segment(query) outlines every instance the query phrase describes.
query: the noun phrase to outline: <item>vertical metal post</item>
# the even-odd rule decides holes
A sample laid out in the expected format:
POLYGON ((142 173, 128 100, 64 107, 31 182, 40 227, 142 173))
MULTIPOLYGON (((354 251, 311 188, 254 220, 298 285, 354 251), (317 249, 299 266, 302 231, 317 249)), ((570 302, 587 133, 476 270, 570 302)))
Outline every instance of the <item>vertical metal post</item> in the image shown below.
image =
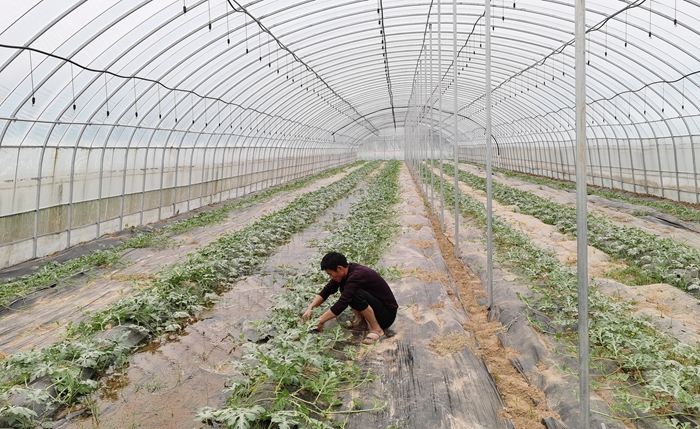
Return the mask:
MULTIPOLYGON (((421 156, 422 154, 422 128, 421 124, 422 120, 423 107, 421 103, 423 99, 422 94, 423 88, 422 84, 423 60, 421 56, 418 63, 417 88, 416 102, 417 110, 417 133, 416 138, 417 172, 419 180, 419 185, 424 196, 425 191, 424 184, 424 180, 422 172, 421 156)), ((422 50, 420 55, 422 56, 422 50)))
POLYGON ((423 163, 424 196, 427 198, 429 189, 428 188, 427 171, 428 173, 428 128, 425 122, 427 118, 426 110, 428 107, 427 96, 428 98, 429 90, 427 84, 427 71, 428 67, 427 62, 427 58, 424 58, 422 70, 423 80, 422 89, 423 87, 423 98, 422 96, 423 104, 423 118, 424 126, 422 127, 423 135, 422 143, 423 163))
MULTIPOLYGON (((164 181, 165 162, 167 147, 165 143, 163 143, 162 150, 160 173, 159 197, 158 210, 158 220, 160 221, 162 218, 163 199, 164 181)), ((174 210, 173 210, 170 216, 174 216, 174 210)))
POLYGON ((35 206, 33 237, 33 258, 38 258, 38 247, 39 229, 41 206, 41 191, 42 179, 43 161, 48 141, 46 140, 42 147, 39 159, 37 173, 37 188, 35 206))
POLYGON ((438 121, 439 125, 438 134, 438 146, 440 154, 440 186, 441 208, 440 220, 441 224, 441 231, 445 231, 444 224, 444 211, 445 207, 444 192, 444 182, 443 171, 444 151, 442 137, 443 136, 442 95, 441 86, 442 74, 441 70, 442 68, 441 17, 441 5, 442 1, 438 1, 438 74, 439 78, 438 85, 438 114, 439 118, 438 121))
MULTIPOLYGON (((68 205, 67 222, 67 230, 66 247, 71 247, 72 219, 74 195, 75 173, 75 168, 79 141, 77 138, 73 150, 71 165, 68 205)), ((127 163, 125 158, 124 167, 125 171, 124 175, 126 175, 126 169, 127 163)), ((122 208, 125 193, 122 191, 122 208)), ((121 219, 119 229, 122 230, 121 219)), ((128 146, 126 150, 128 153, 128 146)), ((123 208, 122 210, 122 217, 123 215, 123 208)))
POLYGON ((588 297, 587 215, 586 154, 586 75, 585 52, 585 0, 576 0, 575 7, 575 64, 576 138, 576 182, 577 222, 577 263, 578 285, 578 325, 579 347, 579 393, 581 421, 580 427, 586 429, 590 427, 589 371, 588 297))
POLYGON ((431 202, 430 204, 431 210, 434 214, 434 182, 433 165, 434 159, 433 146, 434 124, 433 106, 432 95, 434 91, 433 82, 433 34, 432 23, 429 24, 430 36, 430 55, 429 60, 430 64, 429 75, 430 73, 429 88, 429 98, 430 118, 429 137, 428 142, 430 150, 430 194, 431 202))
MULTIPOLYGON (((197 140, 195 140, 191 149, 191 154, 189 164, 188 186, 187 201, 187 210, 188 212, 192 210, 191 206, 192 194, 192 187, 193 185, 192 180, 193 172, 195 161, 195 152, 196 144, 197 140)), ((143 218, 143 196, 142 198, 141 218, 143 218)), ((139 225, 143 225, 143 221, 141 220, 139 225)), ((144 193, 145 191, 145 180, 144 182, 144 193)))
MULTIPOLYGON (((149 172, 148 163, 148 157, 150 150, 150 142, 145 148, 144 167, 144 171, 142 181, 141 201, 140 208, 140 215, 139 226, 144 225, 145 198, 146 192, 147 180, 148 170, 149 172)), ((98 213, 97 224, 97 232, 99 238, 99 226, 100 224, 99 215, 98 213)), ((101 181, 98 185, 101 186, 101 181)), ((100 194, 100 200, 101 198, 101 192, 100 194)), ((98 209, 99 211, 99 204, 98 209)))
POLYGON ((459 204, 458 167, 458 96, 457 81, 458 77, 457 62, 457 1, 453 0, 453 80, 453 90, 454 128, 454 175, 455 209, 455 256, 459 258, 459 204))
POLYGON ((493 305, 493 247, 492 224, 492 127, 491 120, 492 116, 491 81, 491 0, 485 0, 485 89, 486 155, 486 162, 487 220, 487 280, 488 306, 490 310, 493 305))

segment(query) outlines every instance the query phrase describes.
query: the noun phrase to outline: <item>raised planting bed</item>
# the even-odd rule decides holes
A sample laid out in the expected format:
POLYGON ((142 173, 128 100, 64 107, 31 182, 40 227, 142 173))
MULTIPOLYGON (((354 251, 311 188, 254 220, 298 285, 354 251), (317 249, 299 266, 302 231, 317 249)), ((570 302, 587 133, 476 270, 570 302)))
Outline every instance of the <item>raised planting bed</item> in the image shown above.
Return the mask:
MULTIPOLYGON (((647 195, 631 195, 625 191, 589 186, 587 188, 588 195, 593 195, 605 198, 648 207, 666 214, 674 216, 684 221, 695 222, 700 222, 700 210, 689 204, 665 200, 660 198, 647 195)), ((498 172, 507 177, 517 178, 535 184, 543 185, 558 189, 570 191, 575 191, 576 185, 572 182, 565 181, 507 170, 499 169, 493 169, 494 172, 498 172)), ((637 215, 643 216, 649 213, 640 210, 637 215)))
POLYGON ((78 401, 98 387, 90 378, 109 367, 117 367, 124 363, 133 343, 159 333, 177 331, 207 305, 233 281, 249 273, 263 262, 266 256, 295 232, 305 227, 343 195, 349 192, 380 164, 376 162, 364 166, 336 182, 317 191, 307 193, 297 198, 281 210, 265 216, 248 227, 219 238, 192 255, 184 262, 167 267, 145 288, 137 295, 125 298, 112 304, 108 309, 89 315, 88 319, 69 327, 68 339, 47 348, 15 353, 0 362, 0 394, 3 400, 0 410, 0 424, 24 425, 47 417, 58 408, 78 401), (121 335, 103 334, 116 329, 121 335))
MULTIPOLYGON (((700 250, 685 245, 668 238, 663 238, 638 229, 620 226, 595 213, 588 213, 588 244, 619 260, 628 263, 631 268, 622 273, 636 284, 667 283, 687 291, 700 291, 700 250)), ((534 216, 547 224, 554 225, 562 232, 572 236, 576 236, 576 209, 549 200, 493 181, 493 199, 504 205, 514 205, 523 213, 534 216)), ((459 170, 459 180, 475 189, 486 190, 486 179, 464 171, 459 170)), ((446 163, 443 167, 447 174, 454 174, 454 167, 446 163)))
MULTIPOLYGON (((194 215, 157 228, 132 228, 131 237, 116 240, 113 248, 93 251, 86 249, 87 253, 65 260, 61 257, 62 262, 51 260, 44 263, 28 264, 28 269, 18 271, 31 271, 30 273, 8 278, 0 276, 0 318, 11 312, 21 310, 36 292, 70 283, 70 279, 80 274, 87 273, 101 267, 111 267, 123 262, 123 254, 126 250, 149 247, 161 247, 168 246, 172 235, 184 233, 193 229, 222 222, 229 213, 244 206, 269 199, 278 194, 300 189, 314 181, 333 176, 346 169, 361 165, 362 160, 351 165, 334 168, 300 180, 250 195, 212 210, 203 211, 194 215)), ((19 270, 2 270, 13 273, 19 270)), ((67 251, 62 253, 72 253, 67 251)))
MULTIPOLYGON (((605 294, 592 284, 589 297, 590 336, 592 351, 592 385, 611 401, 611 417, 638 423, 643 427, 694 427, 700 413, 700 386, 697 382, 700 365, 700 347, 692 347, 657 329, 648 317, 637 315, 633 304, 605 294)), ((554 255, 535 246, 529 238, 495 215, 493 221, 494 242, 500 266, 517 272, 530 287, 531 293, 519 295, 526 305, 529 323, 551 339, 561 344, 559 352, 572 356, 567 361, 575 362, 577 338, 577 278, 574 270, 561 264, 554 255)), ((469 223, 483 231, 486 226, 485 206, 460 190, 460 211, 469 223)), ((445 180, 445 196, 448 207, 454 204, 454 187, 445 180)), ((577 374, 575 365, 561 366, 563 372, 577 374)))
MULTIPOLYGON (((238 373, 228 381, 231 395, 224 406, 202 408, 197 416, 201 421, 221 424, 230 428, 262 426, 333 428, 339 425, 339 416, 383 409, 387 404, 378 400, 367 406, 353 402, 349 408, 341 409, 340 394, 372 380, 373 376, 347 360, 354 358, 359 351, 353 346, 339 346, 346 342, 345 334, 339 325, 320 333, 313 333, 314 318, 305 323, 300 323, 300 316, 328 278, 317 268, 320 258, 329 250, 342 251, 349 260, 372 266, 377 261, 396 233, 398 225, 392 208, 398 201, 398 186, 397 179, 400 163, 392 160, 368 185, 364 193, 352 207, 349 214, 336 222, 336 230, 320 245, 320 250, 307 267, 289 279, 285 286, 285 292, 276 295, 268 317, 258 322, 256 328, 259 339, 255 342, 240 338, 243 351, 242 359, 232 362, 238 373)), ((328 302, 315 310, 316 317, 329 308, 328 302)), ((379 270, 387 275, 387 270, 379 270)))

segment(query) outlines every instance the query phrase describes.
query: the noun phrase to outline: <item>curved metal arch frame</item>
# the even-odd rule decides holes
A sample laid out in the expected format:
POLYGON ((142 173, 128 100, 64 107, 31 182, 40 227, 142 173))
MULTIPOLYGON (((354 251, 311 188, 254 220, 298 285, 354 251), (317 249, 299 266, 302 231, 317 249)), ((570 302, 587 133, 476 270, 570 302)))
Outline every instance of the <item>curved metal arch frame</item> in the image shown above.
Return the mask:
MULTIPOLYGON (((357 147, 370 131, 358 128, 351 116, 343 117, 338 109, 333 107, 334 102, 329 102, 326 108, 318 109, 317 105, 324 105, 322 96, 306 97, 305 93, 313 94, 308 89, 300 91, 291 86, 282 92, 264 86, 276 75, 275 69, 264 74, 265 66, 255 68, 256 60, 245 61, 239 56, 218 67, 208 68, 203 74, 200 70, 182 74, 179 67, 189 61, 196 61, 200 50, 191 47, 174 52, 168 48, 161 50, 159 55, 151 57, 165 62, 179 52, 185 53, 185 60, 162 73, 163 78, 177 77, 182 84, 194 80, 195 88, 206 88, 205 97, 192 104, 191 109, 178 112, 183 118, 190 113, 195 119, 195 123, 179 129, 182 125, 178 124, 170 129, 163 129, 166 135, 175 137, 177 151, 189 151, 190 177, 197 149, 203 149, 201 181, 209 177, 214 177, 219 168, 224 169, 224 165, 207 167, 217 156, 219 149, 230 148, 233 157, 237 147, 239 159, 244 150, 251 153, 253 158, 260 157, 264 159, 272 153, 273 149, 298 151, 313 157, 318 149, 336 147, 351 150, 357 147), (251 126, 240 134, 220 132, 208 126, 201 127, 201 123, 209 123, 212 106, 207 97, 215 95, 233 79, 245 74, 244 82, 252 82, 252 90, 245 91, 245 104, 250 103, 236 118, 230 109, 224 120, 230 119, 232 128, 236 119, 251 126), (226 79, 216 79, 228 67, 235 68, 235 75, 226 79), (348 130, 342 135, 336 143, 336 133, 341 130, 348 130), (261 110, 256 112, 252 106, 258 106, 261 110), (216 78, 213 86, 207 82, 216 78), (280 133, 286 138, 276 137, 280 133), (287 121, 297 119, 296 123, 287 121)), ((698 127, 698 116, 692 116, 674 103, 669 103, 664 106, 655 103, 665 96, 667 88, 677 99, 680 92, 678 86, 669 82, 647 88, 653 95, 651 99, 643 101, 639 90, 628 80, 624 79, 623 66, 606 60, 596 49, 591 49, 590 54, 594 60, 594 64, 605 64, 609 66, 599 68, 599 72, 593 72, 590 79, 601 98, 593 101, 598 107, 590 112, 589 117, 592 121, 592 138, 600 141, 596 149, 589 147, 589 157, 597 156, 599 160, 607 152, 607 159, 611 158, 611 146, 616 146, 619 158, 621 142, 626 141, 629 149, 631 170, 634 176, 634 162, 631 151, 634 139, 640 141, 648 139, 655 147, 657 160, 661 159, 660 149, 661 139, 668 139, 672 148, 675 177, 676 198, 680 198, 681 193, 678 168, 678 154, 676 146, 679 133, 692 134, 698 127), (622 115, 618 121, 611 121, 618 113, 617 98, 614 106, 611 98, 605 98, 609 93, 621 100, 628 91, 632 91, 627 98, 628 120, 622 115), (649 115, 643 114, 642 110, 649 110, 649 115), (635 119, 630 115, 634 112, 635 119)), ((72 149, 73 165, 71 169, 71 176, 75 175, 75 160, 84 134, 92 138, 92 149, 101 150, 102 166, 107 150, 125 150, 125 164, 130 150, 146 150, 146 165, 151 152, 156 156, 161 149, 160 166, 164 169, 167 147, 156 139, 165 120, 159 121, 153 126, 156 108, 160 117, 160 93, 155 104, 148 101, 156 96, 152 89, 155 84, 150 84, 145 90, 140 87, 133 104, 125 103, 120 116, 125 120, 132 106, 143 105, 147 109, 140 113, 138 121, 127 121, 128 125, 122 124, 90 124, 91 120, 80 123, 70 119, 62 120, 69 108, 67 104, 56 120, 42 122, 50 124, 50 130, 44 134, 44 143, 33 147, 41 148, 41 156, 38 164, 37 223, 41 191, 41 181, 44 154, 49 147, 72 149), (79 128, 78 137, 73 144, 65 146, 58 144, 52 147, 50 142, 60 133, 61 140, 71 137, 74 132, 67 127, 58 127, 66 123, 71 123, 79 128), (112 133, 122 134, 128 141, 125 146, 112 145, 111 138, 112 133), (110 131, 87 133, 92 126, 105 127, 110 131), (102 142, 98 142, 98 138, 103 138, 102 142)), ((377 88, 382 88, 384 78, 381 65, 376 72, 367 68, 377 54, 354 55, 355 61, 351 67, 363 68, 364 72, 353 75, 344 72, 337 56, 330 55, 340 46, 326 43, 331 38, 323 38, 323 31, 316 31, 303 37, 315 24, 336 22, 353 17, 364 18, 340 27, 347 30, 342 33, 341 37, 349 36, 351 28, 368 26, 374 19, 373 9, 357 10, 344 14, 343 18, 327 17, 326 11, 342 10, 342 6, 350 6, 351 2, 312 10, 322 19, 319 23, 295 27, 278 37, 298 37, 288 44, 298 51, 307 53, 306 60, 313 64, 314 69, 321 70, 329 76, 337 76, 336 88, 344 98, 352 99, 352 106, 356 106, 360 113, 372 109, 374 113, 366 113, 370 123, 380 125, 379 129, 392 125, 382 102, 371 97, 377 88), (324 48, 308 51, 311 46, 306 41, 320 40, 324 48)), ((571 79, 560 79, 556 85, 548 86, 537 96, 533 95, 510 102, 497 103, 496 117, 500 116, 505 121, 500 123, 497 133, 503 136, 505 144, 520 145, 521 151, 520 157, 524 157, 528 147, 535 149, 534 153, 538 158, 542 153, 542 158, 535 160, 537 164, 541 163, 558 168, 555 152, 542 151, 550 147, 561 152, 564 141, 571 140, 570 113, 565 110, 555 111, 557 105, 566 105, 568 100, 565 93, 573 87, 571 79)), ((410 21, 410 16, 421 16, 415 11, 422 7, 431 10, 424 2, 390 5, 385 8, 384 29, 394 33, 401 40, 392 42, 391 68, 401 72, 392 74, 394 87, 402 87, 410 83, 411 91, 395 92, 400 97, 407 97, 408 102, 404 105, 397 103, 396 110, 405 109, 407 122, 421 125, 416 129, 425 134, 420 128, 427 125, 432 129, 436 123, 448 121, 450 114, 445 111, 436 122, 427 120, 425 111, 421 116, 411 116, 411 112, 427 104, 413 102, 415 78, 409 80, 405 76, 418 76, 417 61, 421 61, 423 51, 416 57, 411 55, 411 46, 420 46, 421 50, 425 48, 425 28, 422 32, 398 31, 410 24, 394 23, 390 25, 391 13, 408 11, 400 17, 405 21, 410 21), (414 34, 415 38, 406 37, 414 34)), ((538 44, 535 38, 530 50, 523 51, 506 63, 506 57, 494 57, 497 61, 495 69, 495 76, 507 76, 508 71, 514 72, 521 68, 527 69, 533 66, 536 77, 538 67, 544 69, 547 65, 529 64, 524 60, 527 55, 542 55, 539 49, 553 48, 546 42, 555 39, 557 24, 567 21, 558 16, 550 26, 519 18, 519 13, 535 15, 539 9, 532 7, 513 12, 511 22, 527 23, 535 28, 552 27, 552 31, 545 35, 540 33, 542 43, 538 44)), ((668 75, 673 72, 682 74, 682 68, 667 60, 659 49, 649 48, 640 40, 633 45, 649 59, 664 66, 663 70, 651 67, 630 53, 606 46, 610 52, 615 52, 625 59, 625 64, 633 64, 636 69, 643 70, 645 76, 640 79, 641 84, 647 84, 650 78, 658 78, 659 82, 669 81, 668 75)), ((465 85, 470 77, 479 80, 478 72, 473 74, 467 72, 455 83, 461 87, 459 101, 461 105, 468 101, 474 102, 484 93, 476 89, 478 82, 472 87, 465 85)), ((689 58, 697 60, 697 56, 660 31, 654 37, 662 43, 673 45, 689 58)), ((22 94, 23 88, 20 81, 10 92, 25 99, 16 105, 13 117, 18 115, 31 97, 31 94, 22 94)), ((131 46, 143 46, 142 52, 136 55, 128 64, 136 64, 137 60, 142 60, 140 71, 149 67, 148 58, 142 58, 143 53, 148 52, 148 48, 141 44, 147 40, 148 35, 131 46)), ((272 24, 268 28, 273 29, 296 25, 309 15, 302 15, 272 24)), ((697 97, 692 92, 686 97, 683 93, 683 101, 697 111, 698 107, 697 97)), ((229 17, 232 13, 227 8, 224 14, 213 16, 209 22, 215 22, 224 18, 229 24, 229 17)), ((82 95, 91 92, 94 84, 100 77, 98 73, 93 81, 80 89, 82 95)), ((0 69, 0 73, 22 53, 18 50, 14 55, 10 55, 0 69)), ((129 82, 128 78, 111 91, 113 95, 121 94, 129 82)), ((195 34, 209 24, 203 24, 180 40, 195 40, 195 34)), ((369 46, 374 37, 369 36, 360 41, 355 49, 359 51, 364 46, 369 46), (368 45, 362 45, 366 39, 368 45)), ((658 170, 661 192, 664 193, 664 171, 659 161, 658 170)), ((482 114, 478 108, 468 115, 477 123, 482 122, 482 114)), ((69 18, 71 12, 86 2, 82 1, 74 4, 61 15, 69 18)), ((590 37, 589 46, 603 47, 602 38, 590 37)), ((5 136, 13 123, 5 118, 0 135, 5 136)), ((55 71, 40 82, 40 87, 63 68, 64 63, 55 67, 55 71)), ((642 156, 642 170, 645 176, 644 183, 648 190, 648 184, 646 158, 642 156)), ((427 70, 424 66, 421 71, 422 79, 426 80, 421 88, 422 93, 426 96, 427 70)), ((220 37, 204 43, 200 41, 195 46, 211 46, 221 41, 220 37)), ((312 3, 299 0, 286 8, 305 7, 312 3)), ((669 20, 670 18, 656 10, 642 7, 655 16, 669 20)), ((56 18, 33 37, 38 37, 62 18, 56 18)), ((437 91, 442 97, 444 76, 438 76, 437 91)), ((600 16, 605 16, 604 9, 593 6, 589 11, 600 16)), ((277 13, 282 13, 283 8, 258 18, 269 20, 277 13)), ((161 22, 162 28, 177 20, 179 16, 173 15, 171 19, 161 22)), ((609 31, 606 36, 621 42, 621 35, 609 31)), ((90 43, 95 37, 74 49, 71 57, 90 43)), ((604 175, 602 162, 598 167, 598 175, 603 185, 604 175)), ((461 9, 479 6, 478 2, 469 2, 462 5, 461 9)), ((635 22, 627 22, 628 27, 647 31, 635 22)), ((475 130, 474 126, 462 120, 462 129, 475 130)), ((101 194, 104 169, 100 167, 99 189, 101 194)), ((103 105, 97 103, 94 112, 88 116, 93 119, 103 105)), ((699 86, 693 79, 687 79, 687 83, 696 90, 699 86)), ((409 25, 423 27, 430 23, 431 15, 427 21, 409 25)), ((563 65, 567 66, 567 52, 561 52, 563 65)), ((612 165, 608 165, 606 173, 612 182, 612 165)), ((52 101, 59 102, 62 92, 58 90, 52 101)), ((163 176, 161 175, 160 202, 163 198, 163 176)), ((224 32, 222 37, 229 37, 238 30, 224 32)), ((496 40, 506 42, 509 38, 498 35, 496 40)), ((177 112, 176 101, 168 113, 177 112)), ((445 46, 441 36, 439 46, 441 52, 445 46)), ((142 187, 145 193, 146 176, 144 172, 142 187)), ((695 173, 695 189, 698 189, 697 171, 695 173)), ((693 153, 693 166, 696 162, 692 143, 690 148, 693 153)), ((258 32, 254 32, 248 39, 253 41, 258 32)), ((699 35, 698 30, 685 26, 689 30, 699 35)), ((207 4, 202 0, 195 7, 207 4)), ((460 17, 469 16, 469 13, 460 13, 460 17)), ((565 173, 557 168, 556 175, 565 173)), ((131 9, 142 7, 145 1, 131 9)), ((434 102, 433 92, 428 98, 434 102)), ((269 39, 264 45, 272 46, 269 39)), ((565 3, 552 1, 560 6, 565 3)), ((164 40, 160 38, 150 45, 164 40)), ((637 186, 633 175, 633 187, 637 186)), ((561 30, 562 35, 571 33, 561 30)), ((432 103, 429 111, 435 110, 432 103)), ((23 146, 21 141, 19 148, 31 146, 23 146)), ((71 202, 73 193, 71 182, 71 202)), ((622 163, 619 167, 622 176, 622 163)), ((217 50, 212 49, 210 56, 217 50)), ((99 90, 92 96, 97 97, 99 90)), ((111 64, 117 64, 118 58, 111 64)), ((214 115, 220 117, 220 111, 214 115)), ((262 4, 261 0, 254 4, 262 4)), ((217 105, 213 110, 219 110, 217 105)), ((170 142, 170 137, 164 141, 170 142)))

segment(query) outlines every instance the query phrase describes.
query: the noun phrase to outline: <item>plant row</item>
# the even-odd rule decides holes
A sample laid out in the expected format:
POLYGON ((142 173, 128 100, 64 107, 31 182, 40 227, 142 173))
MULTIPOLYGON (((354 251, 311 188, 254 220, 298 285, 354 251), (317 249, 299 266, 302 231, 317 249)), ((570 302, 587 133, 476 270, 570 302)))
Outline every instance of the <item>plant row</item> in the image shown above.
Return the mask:
MULTIPOLYGON (((284 428, 303 427, 330 429, 344 424, 336 418, 340 415, 381 409, 384 405, 375 400, 369 408, 354 399, 344 407, 338 395, 371 380, 372 376, 347 359, 354 359, 356 349, 352 346, 345 346, 341 353, 339 349, 346 340, 340 326, 317 333, 309 332, 315 325, 314 317, 306 323, 300 322, 300 315, 328 280, 318 267, 322 255, 329 251, 341 251, 350 260, 370 266, 376 263, 395 235, 398 227, 392 206, 399 202, 398 161, 393 161, 373 179, 345 218, 336 221, 335 230, 321 243, 319 253, 310 260, 307 267, 288 279, 283 292, 274 296, 270 315, 256 324, 256 331, 266 342, 242 342, 243 352, 241 359, 232 363, 237 372, 227 383, 231 396, 222 408, 207 407, 200 410, 196 418, 203 421, 220 423, 229 428, 274 427, 284 428)), ((328 309, 329 302, 315 310, 315 317, 328 309)))
POLYGON ((8 306, 12 300, 27 293, 58 282, 94 268, 110 266, 120 262, 123 251, 131 248, 164 247, 168 245, 170 235, 183 233, 193 229, 221 222, 227 218, 228 213, 243 206, 268 199, 277 194, 302 188, 311 182, 332 176, 343 170, 364 163, 359 161, 349 166, 337 167, 303 179, 248 196, 238 201, 226 204, 220 208, 206 212, 202 212, 159 229, 146 232, 137 232, 136 235, 114 249, 98 251, 61 263, 55 262, 50 262, 40 267, 32 274, 0 283, 0 307, 8 306))
MULTIPOLYGON (((589 213, 587 222, 588 228, 587 240, 589 244, 613 257, 630 264, 631 268, 623 272, 629 275, 625 280, 634 284, 667 283, 684 290, 692 290, 700 288, 700 250, 685 245, 668 238, 663 238, 646 232, 638 228, 619 226, 597 213, 589 213)), ((547 224, 556 226, 560 232, 575 236, 577 231, 576 220, 576 209, 494 181, 492 189, 494 199, 504 205, 516 205, 522 213, 533 216, 547 224)), ((459 179, 474 189, 486 190, 486 179, 460 169, 459 179)), ((454 174, 454 167, 446 163, 443 168, 447 174, 454 174)))
POLYGON ((322 189, 301 195, 279 211, 265 216, 245 228, 223 236, 188 256, 187 260, 167 267, 160 272, 152 283, 138 294, 114 302, 105 310, 89 315, 87 320, 68 327, 66 340, 41 350, 19 351, 0 362, 0 418, 4 417, 11 421, 29 423, 37 416, 29 407, 13 406, 6 400, 13 395, 25 395, 28 402, 50 407, 75 403, 83 396, 97 388, 97 383, 84 375, 101 371, 111 366, 117 368, 124 363, 131 348, 124 344, 128 332, 111 337, 100 334, 111 327, 124 326, 145 336, 166 332, 178 331, 191 317, 209 304, 236 279, 253 271, 278 246, 286 242, 293 233, 307 226, 336 201, 351 190, 380 164, 376 162, 366 165, 322 189), (50 388, 35 389, 26 386, 38 379, 50 380, 50 388))
MULTIPOLYGON (((700 222, 700 211, 689 206, 678 202, 659 200, 651 200, 636 198, 611 189, 592 187, 588 186, 587 191, 588 195, 594 195, 609 199, 621 201, 653 208, 665 213, 672 215, 682 220, 689 221, 700 222)), ((505 176, 520 179, 535 184, 548 186, 557 189, 571 191, 575 191, 576 187, 575 183, 555 179, 541 176, 536 176, 509 170, 497 169, 493 169, 505 176)), ((646 215, 649 213, 639 212, 639 215, 646 215)))
MULTIPOLYGON (((700 409, 700 348, 681 343, 672 336, 657 329, 649 317, 636 313, 633 305, 606 295, 593 285, 589 293, 589 331, 593 366, 600 380, 611 383, 606 388, 613 389, 617 403, 612 408, 623 418, 629 417, 637 419, 648 413, 661 417, 698 414, 700 409)), ((534 294, 529 298, 519 297, 528 305, 530 323, 573 347, 577 342, 578 305, 577 276, 575 270, 561 264, 555 255, 534 245, 527 235, 514 229, 500 217, 494 216, 492 220, 494 242, 500 262, 525 276, 534 294)), ((470 219, 483 231, 486 227, 486 211, 482 203, 459 190, 459 205, 461 214, 470 219)), ((454 206, 454 186, 444 180, 446 205, 454 206)), ((664 423, 675 428, 671 419, 663 419, 664 423)), ((602 388, 598 381, 593 387, 602 388)))

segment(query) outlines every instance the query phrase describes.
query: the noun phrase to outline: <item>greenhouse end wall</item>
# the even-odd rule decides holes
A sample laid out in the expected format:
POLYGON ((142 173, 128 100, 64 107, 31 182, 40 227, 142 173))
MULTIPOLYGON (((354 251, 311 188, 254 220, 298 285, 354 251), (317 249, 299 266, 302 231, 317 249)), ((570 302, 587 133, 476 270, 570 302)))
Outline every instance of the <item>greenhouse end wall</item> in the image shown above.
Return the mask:
MULTIPOLYGON (((689 203, 700 203, 699 186, 697 168, 700 164, 700 150, 696 147, 700 141, 700 136, 685 136, 654 139, 635 139, 625 140, 603 139, 589 139, 587 149, 587 184, 596 186, 620 189, 642 194, 646 194, 689 203)), ((530 142, 520 143, 510 143, 501 141, 493 151, 493 167, 571 181, 575 181, 575 152, 573 142, 565 142, 558 145, 545 143, 535 144, 530 142)), ((486 163, 486 149, 484 144, 476 146, 461 146, 460 151, 460 159, 482 165, 486 163)))
POLYGON ((207 205, 236 198, 355 161, 357 153, 350 149, 324 148, 287 148, 275 147, 221 148, 45 148, 0 147, 0 246, 0 269, 34 258, 47 256, 71 246, 131 227, 149 224, 207 205))

